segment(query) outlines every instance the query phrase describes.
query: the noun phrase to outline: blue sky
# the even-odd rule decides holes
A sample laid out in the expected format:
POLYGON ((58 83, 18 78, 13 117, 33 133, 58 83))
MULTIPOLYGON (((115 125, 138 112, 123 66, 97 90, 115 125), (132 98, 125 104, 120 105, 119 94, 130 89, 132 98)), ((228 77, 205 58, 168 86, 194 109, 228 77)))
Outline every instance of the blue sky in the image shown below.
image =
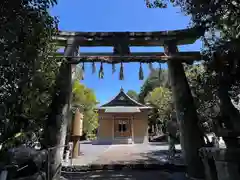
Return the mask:
MULTIPOLYGON (((183 15, 178 8, 170 7, 166 9, 147 9, 143 0, 67 0, 59 0, 59 4, 52 9, 51 10, 52 15, 58 16, 60 21, 59 26, 59 30, 72 31, 156 31, 182 29, 185 28, 189 25, 190 18, 183 15)), ((94 74, 91 73, 91 64, 85 64, 85 79, 81 82, 95 91, 97 98, 101 104, 109 100, 117 94, 122 86, 126 92, 129 89, 139 92, 140 88, 144 81, 140 81, 138 78, 139 64, 135 63, 129 63, 124 65, 124 75, 125 79, 122 81, 119 80, 119 65, 116 66, 117 71, 112 76, 111 66, 104 63, 104 73, 105 75, 103 80, 98 79, 98 73, 94 74)), ((83 47, 80 48, 81 52, 112 52, 112 47, 101 47, 91 48, 83 47)), ((190 45, 186 45, 179 47, 181 51, 194 51, 200 50, 202 43, 198 41, 194 44, 190 45)), ((146 51, 153 52, 164 51, 161 47, 146 48, 142 47, 132 47, 131 52, 148 52, 146 51)), ((149 72, 148 65, 144 65, 143 67, 145 79, 149 72)), ((96 66, 99 70, 99 65, 96 66)))

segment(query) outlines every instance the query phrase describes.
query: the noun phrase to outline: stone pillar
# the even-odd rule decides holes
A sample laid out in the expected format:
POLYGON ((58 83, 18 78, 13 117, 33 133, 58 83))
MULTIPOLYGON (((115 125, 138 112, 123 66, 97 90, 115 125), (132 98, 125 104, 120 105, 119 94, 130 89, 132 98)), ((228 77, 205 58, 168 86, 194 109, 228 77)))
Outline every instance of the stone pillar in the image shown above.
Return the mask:
MULTIPOLYGON (((50 113, 46 122, 44 130, 45 130, 44 135, 44 144, 46 148, 53 147, 49 153, 50 170, 50 180, 54 174, 58 168, 58 167, 62 162, 65 142, 67 131, 68 122, 70 115, 71 93, 72 84, 71 80, 72 76, 71 64, 65 61, 63 61, 60 66, 58 76, 57 74, 55 89, 53 95, 52 102, 50 106, 50 113)), ((74 38, 68 40, 67 45, 65 49, 64 56, 72 56, 76 50, 77 42, 78 41, 74 38)), ((56 177, 60 177, 59 173, 56 177)))
MULTIPOLYGON (((187 166, 187 171, 188 177, 192 178, 203 179, 204 177, 204 169, 203 164, 199 155, 198 151, 204 144, 204 139, 200 130, 198 126, 198 118, 192 95, 187 80, 182 63, 178 59, 168 61, 168 68, 170 81, 173 94, 174 106, 175 104, 177 118, 179 122, 180 126, 181 136, 181 143, 184 154, 185 162, 187 166)), ((164 48, 166 54, 170 56, 178 52, 178 48, 174 42, 168 42, 164 48)))
POLYGON ((204 162, 206 172, 206 180, 238 180, 240 179, 240 175, 239 170, 240 166, 239 161, 240 163, 240 149, 238 148, 228 148, 224 149, 212 147, 208 147, 210 148, 201 148, 200 152, 204 162))
MULTIPOLYGON (((72 96, 72 83, 73 85, 72 76, 73 73, 72 64, 68 63, 66 63, 66 73, 65 77, 62 78, 62 82, 61 82, 63 87, 62 90, 61 88, 62 92, 66 93, 65 99, 66 97, 66 103, 64 109, 65 113, 63 117, 64 119, 63 123, 62 128, 61 142, 60 145, 67 145, 66 142, 67 130, 70 122, 72 118, 71 108, 72 96), (65 84, 65 88, 64 85, 65 84), (65 83, 64 82, 65 80, 65 83)), ((77 47, 77 40, 73 38, 69 39, 68 38, 66 49, 65 47, 64 53, 64 57, 70 56, 74 56, 76 55, 77 47)), ((61 150, 61 157, 63 157, 64 149, 63 147, 61 150)), ((71 58, 67 58, 67 61, 71 61, 72 60, 71 58)), ((61 74, 61 71, 58 73, 61 74)))
POLYGON ((239 171, 240 167, 239 161, 240 163, 240 149, 238 148, 234 148, 236 149, 216 149, 214 152, 214 156, 217 172, 218 180, 238 180, 240 179, 240 175, 239 171))

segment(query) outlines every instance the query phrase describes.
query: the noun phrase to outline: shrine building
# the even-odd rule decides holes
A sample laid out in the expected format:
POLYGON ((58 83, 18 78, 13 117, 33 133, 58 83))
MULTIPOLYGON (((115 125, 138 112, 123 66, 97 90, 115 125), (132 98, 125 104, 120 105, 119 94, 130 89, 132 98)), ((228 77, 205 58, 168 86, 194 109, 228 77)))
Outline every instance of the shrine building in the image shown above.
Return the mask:
POLYGON ((99 122, 97 137, 97 144, 123 144, 144 143, 148 143, 148 113, 151 108, 140 103, 136 101, 130 97, 125 93, 123 89, 121 89, 118 95, 109 102, 105 104, 98 108, 99 122))

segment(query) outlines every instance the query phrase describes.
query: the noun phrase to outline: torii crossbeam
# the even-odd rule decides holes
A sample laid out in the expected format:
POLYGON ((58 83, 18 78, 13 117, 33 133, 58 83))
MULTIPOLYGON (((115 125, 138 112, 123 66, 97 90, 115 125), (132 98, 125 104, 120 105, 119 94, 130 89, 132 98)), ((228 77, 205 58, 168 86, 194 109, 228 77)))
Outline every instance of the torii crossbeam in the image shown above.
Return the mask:
POLYGON ((169 56, 166 53, 162 52, 156 53, 158 52, 136 52, 132 53, 129 55, 115 55, 112 53, 80 53, 80 56, 64 56, 64 53, 59 52, 52 56, 55 58, 63 58, 63 57, 72 59, 71 61, 73 65, 82 62, 89 62, 87 63, 96 62, 100 62, 114 64, 121 63, 138 62, 147 63, 151 63, 156 62, 165 63, 170 60, 177 60, 182 62, 191 63, 194 61, 202 60, 202 55, 197 51, 193 51, 191 52, 179 52, 173 55, 169 56))

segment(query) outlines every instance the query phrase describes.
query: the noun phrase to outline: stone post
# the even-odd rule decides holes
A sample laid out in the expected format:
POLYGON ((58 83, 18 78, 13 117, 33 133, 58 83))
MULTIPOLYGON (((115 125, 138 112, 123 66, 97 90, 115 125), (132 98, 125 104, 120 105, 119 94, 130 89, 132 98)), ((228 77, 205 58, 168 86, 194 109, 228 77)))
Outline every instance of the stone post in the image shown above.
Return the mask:
POLYGON ((217 171, 218 180, 238 180, 240 179, 240 175, 239 171, 240 167, 239 163, 240 161, 240 148, 230 149, 226 148, 228 149, 215 149, 214 153, 214 157, 217 171))
MULTIPOLYGON (((170 81, 173 94, 174 106, 175 104, 177 118, 179 122, 180 126, 181 136, 180 135, 181 140, 181 144, 184 155, 185 162, 187 166, 187 173, 188 177, 198 179, 204 179, 204 169, 203 164, 199 156, 198 151, 204 144, 204 140, 201 132, 198 126, 198 118, 192 95, 190 89, 184 70, 183 66, 181 61, 177 60, 169 60, 168 63, 168 68, 170 81)), ((173 42, 167 42, 164 48, 166 54, 170 56, 178 52, 177 45, 173 42)))

